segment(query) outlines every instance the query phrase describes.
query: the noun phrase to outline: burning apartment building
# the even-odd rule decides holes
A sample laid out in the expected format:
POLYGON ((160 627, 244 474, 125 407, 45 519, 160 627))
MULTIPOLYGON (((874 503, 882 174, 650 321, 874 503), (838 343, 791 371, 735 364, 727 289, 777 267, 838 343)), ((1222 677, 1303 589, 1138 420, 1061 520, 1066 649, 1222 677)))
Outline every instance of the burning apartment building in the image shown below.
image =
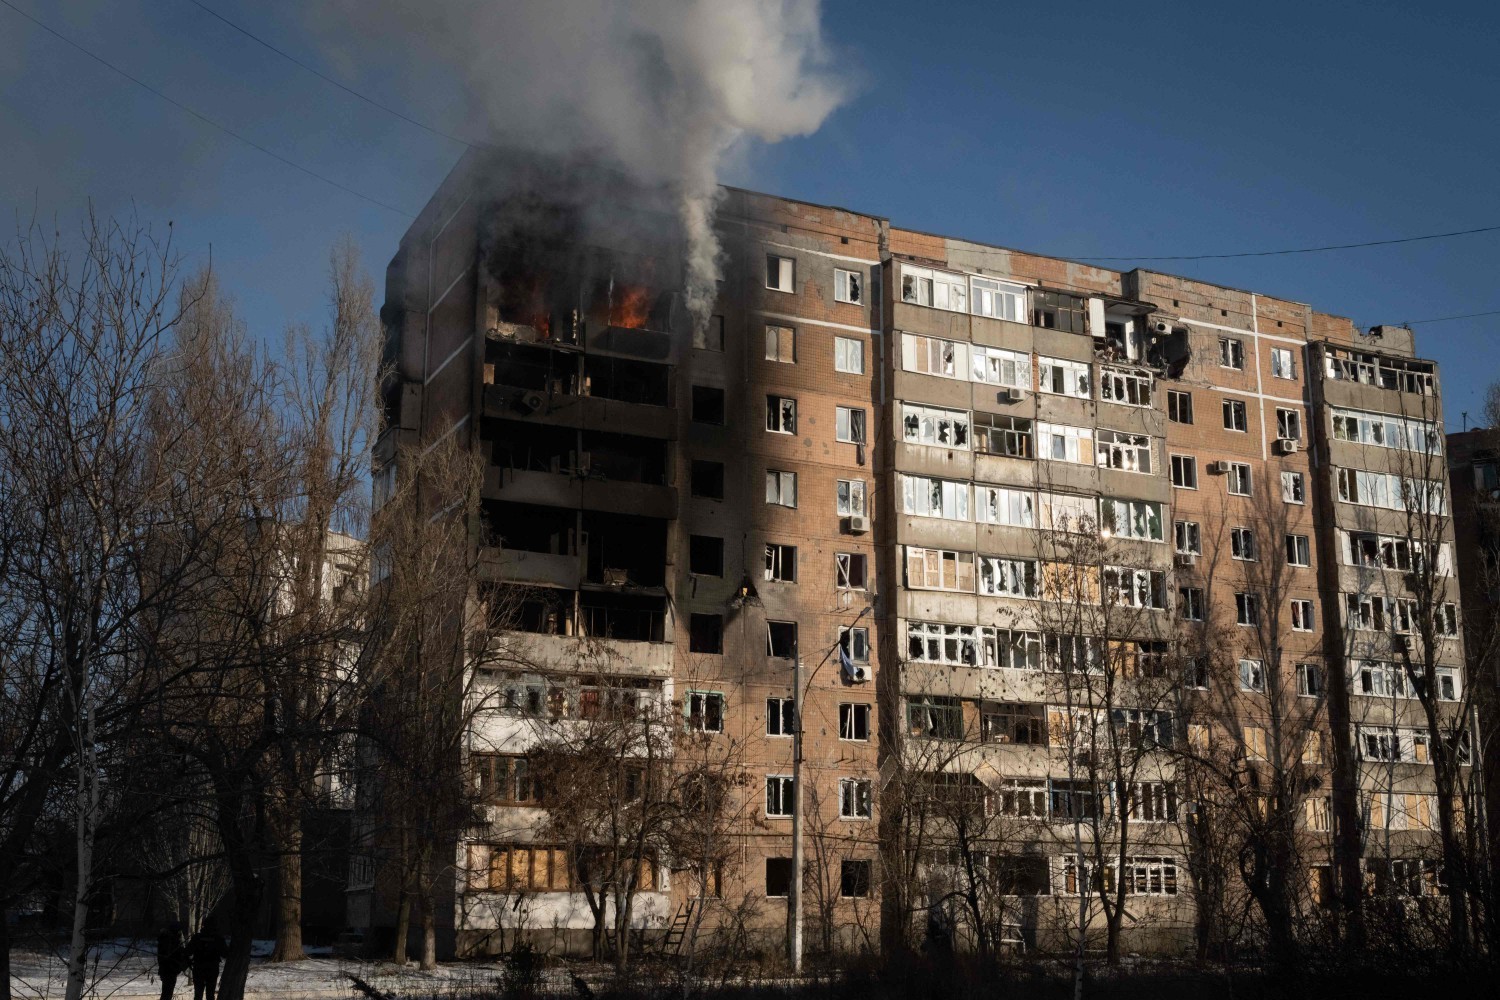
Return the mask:
MULTIPOLYGON (((665 948, 680 948, 686 916, 777 948, 799 909, 808 947, 878 948, 936 931, 989 947, 1058 947, 1079 935, 1134 949, 1181 949, 1225 897, 1279 893, 1288 907, 1316 913, 1372 888, 1403 900, 1441 892, 1436 744, 1466 774, 1462 669, 1447 523, 1414 541, 1411 516, 1444 509, 1438 375, 1402 330, 1371 331, 1295 302, 1144 270, 1122 272, 899 228, 880 217, 727 188, 716 207, 722 274, 713 310, 695 315, 683 293, 684 249, 670 204, 629 186, 473 153, 451 174, 407 233, 387 272, 387 422, 375 464, 456 434, 486 461, 481 533, 489 584, 524 589, 515 623, 530 665, 493 678, 503 690, 455 767, 480 774, 488 803, 453 848, 443 925, 460 955, 497 949, 516 930, 556 950, 586 951, 591 921, 576 886, 578 860, 541 836, 547 794, 520 779, 539 721, 562 722, 620 700, 662 707, 671 725, 735 747, 742 781, 727 855, 710 875, 658 854, 642 875, 633 924, 665 948), (1265 858, 1254 888, 1216 886, 1209 822, 1265 858), (1439 734, 1422 719, 1415 678, 1432 677, 1439 734)), ((351 894, 351 925, 388 925, 390 908, 369 878, 351 894)))

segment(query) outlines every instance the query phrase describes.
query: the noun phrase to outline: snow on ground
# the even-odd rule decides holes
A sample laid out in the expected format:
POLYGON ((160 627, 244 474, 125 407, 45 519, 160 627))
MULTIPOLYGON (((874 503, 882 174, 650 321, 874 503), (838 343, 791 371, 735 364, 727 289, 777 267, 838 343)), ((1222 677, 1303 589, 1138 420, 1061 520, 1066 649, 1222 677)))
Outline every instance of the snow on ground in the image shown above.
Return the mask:
MULTIPOLYGON (((248 976, 246 996, 252 998, 359 998, 349 977, 351 973, 383 992, 407 996, 453 996, 495 987, 501 969, 495 965, 468 963, 442 966, 429 973, 411 967, 401 968, 393 964, 332 957, 330 948, 307 949, 316 956, 302 962, 270 964, 262 960, 271 952, 271 942, 257 942, 251 953, 256 958, 248 976)), ((87 996, 101 1000, 155 999, 160 996, 154 942, 123 940, 104 942, 90 949, 87 996)), ((12 989, 16 998, 62 998, 66 988, 66 965, 60 956, 33 951, 16 950, 11 953, 12 989)), ((174 996, 191 998, 194 989, 187 974, 178 976, 174 996)))

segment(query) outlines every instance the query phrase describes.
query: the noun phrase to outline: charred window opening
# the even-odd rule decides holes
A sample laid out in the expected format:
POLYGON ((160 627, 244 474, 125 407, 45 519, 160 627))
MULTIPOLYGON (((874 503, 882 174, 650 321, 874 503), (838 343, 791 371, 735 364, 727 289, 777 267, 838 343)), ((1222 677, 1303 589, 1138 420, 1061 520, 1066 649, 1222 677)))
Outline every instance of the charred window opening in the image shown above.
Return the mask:
POLYGON ((724 538, 711 536, 691 535, 689 547, 690 552, 689 565, 690 574, 720 577, 724 576, 724 538))
POLYGON ((693 460, 691 467, 691 494, 696 497, 720 500, 724 499, 725 465, 721 462, 702 460, 693 460))
POLYGON ((616 513, 586 512, 583 519, 584 541, 587 547, 586 583, 618 589, 641 588, 659 588, 664 585, 667 547, 667 527, 665 522, 657 519, 616 513))
POLYGON ((725 391, 721 388, 708 386, 695 385, 691 386, 691 399, 692 403, 691 418, 694 422, 722 426, 725 422, 725 391))
POLYGON ((723 619, 720 615, 692 613, 690 617, 690 652, 721 655, 723 651, 723 619))
POLYGON ((588 356, 584 363, 585 376, 581 394, 625 402, 659 406, 671 406, 671 368, 661 364, 602 356, 588 356))
POLYGON ((580 635, 628 641, 663 642, 665 637, 665 599, 648 595, 586 593, 579 595, 580 635))
POLYGON ((581 549, 577 530, 575 512, 564 508, 510 502, 486 501, 482 509, 482 517, 491 540, 506 550, 562 555, 578 555, 581 549))
POLYGON ((577 479, 662 485, 667 483, 667 443, 655 438, 590 431, 579 432, 571 428, 530 424, 519 426, 512 421, 488 419, 481 426, 481 441, 490 448, 492 463, 505 470, 565 474, 577 479))

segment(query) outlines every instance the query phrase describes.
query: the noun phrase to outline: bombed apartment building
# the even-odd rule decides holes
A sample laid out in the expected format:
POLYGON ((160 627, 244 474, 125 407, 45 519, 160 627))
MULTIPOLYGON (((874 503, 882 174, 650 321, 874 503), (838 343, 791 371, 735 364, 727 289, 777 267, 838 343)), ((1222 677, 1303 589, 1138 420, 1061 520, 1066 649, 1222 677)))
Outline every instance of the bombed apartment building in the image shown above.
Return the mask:
MULTIPOLYGON (((546 794, 523 776, 536 731, 625 702, 733 750, 739 801, 711 871, 657 850, 642 867, 632 923, 656 948, 680 949, 687 921, 780 949, 797 910, 808 950, 878 948, 938 935, 985 948, 1058 948, 1077 935, 1131 949, 1183 949, 1208 908, 1241 905, 1247 889, 1213 877, 1233 866, 1215 851, 1251 844, 1258 890, 1314 913, 1363 888, 1418 902, 1443 887, 1434 755, 1468 768, 1450 530, 1435 514, 1445 510, 1438 376, 1400 329, 1368 332, 1294 302, 1157 273, 1116 271, 898 228, 883 218, 726 188, 716 210, 722 274, 712 310, 688 308, 680 231, 670 206, 638 191, 470 155, 407 232, 387 276, 388 429, 375 463, 457 434, 486 461, 481 538, 491 585, 524 590, 514 624, 529 662, 492 680, 504 690, 453 767, 484 775, 485 809, 453 851, 451 908, 440 916, 459 954, 499 949, 517 929, 555 950, 587 951, 591 917, 579 891, 580 859, 545 836, 546 794)), ((374 928, 390 907, 354 893, 350 922, 374 928)))

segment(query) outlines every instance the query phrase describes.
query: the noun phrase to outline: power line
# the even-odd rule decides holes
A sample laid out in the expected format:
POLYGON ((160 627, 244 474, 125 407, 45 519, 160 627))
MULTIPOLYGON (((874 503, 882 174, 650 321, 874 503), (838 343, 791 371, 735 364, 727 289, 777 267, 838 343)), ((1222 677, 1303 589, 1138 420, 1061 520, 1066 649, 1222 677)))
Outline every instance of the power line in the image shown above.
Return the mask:
POLYGON ((1404 325, 1419 325, 1490 316, 1500 315, 1500 310, 1488 311, 1409 321, 1404 325))
POLYGON ((225 17, 198 0, 188 0, 194 5, 229 27, 311 74, 356 98, 405 122, 436 136, 456 142, 471 148, 496 148, 489 144, 472 141, 430 125, 376 100, 352 88, 303 61, 225 17))
POLYGON ((1496 225, 1465 230, 1373 241, 1302 248, 1210 254, 1186 255, 1093 256, 1085 255, 1062 255, 1076 260, 1118 261, 1167 261, 1223 259, 1300 254, 1408 243, 1500 231, 1500 225, 1496 225))
POLYGON ((364 194, 340 182, 300 164, 242 135, 136 77, 91 51, 7 0, 0 0, 3 5, 44 31, 124 78, 198 120, 272 158, 296 170, 376 206, 410 219, 416 218, 414 214, 364 194))

